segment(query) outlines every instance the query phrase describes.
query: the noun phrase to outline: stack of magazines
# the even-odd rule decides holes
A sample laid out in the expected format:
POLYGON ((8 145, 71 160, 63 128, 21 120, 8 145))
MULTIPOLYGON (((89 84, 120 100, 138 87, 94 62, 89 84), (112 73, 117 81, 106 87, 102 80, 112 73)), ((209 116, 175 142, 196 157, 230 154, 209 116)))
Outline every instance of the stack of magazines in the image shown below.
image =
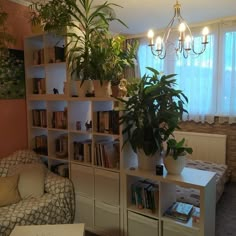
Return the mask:
POLYGON ((174 202, 166 211, 164 214, 164 216, 170 217, 183 222, 187 222, 191 216, 193 209, 194 208, 192 204, 185 203, 181 202, 174 202))

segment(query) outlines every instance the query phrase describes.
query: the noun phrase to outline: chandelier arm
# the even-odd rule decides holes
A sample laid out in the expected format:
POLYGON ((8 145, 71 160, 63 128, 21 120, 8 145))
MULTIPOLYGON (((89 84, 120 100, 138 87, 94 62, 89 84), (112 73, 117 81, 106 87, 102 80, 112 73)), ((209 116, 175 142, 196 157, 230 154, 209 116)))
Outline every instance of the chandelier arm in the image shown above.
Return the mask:
POLYGON ((201 55, 206 49, 206 44, 208 43, 202 43, 203 46, 202 47, 201 51, 197 52, 196 50, 195 52, 194 43, 194 39, 192 42, 192 49, 193 53, 197 55, 201 55))
POLYGON ((151 47, 151 51, 154 56, 160 58, 160 59, 164 59, 166 56, 166 50, 164 49, 163 51, 163 47, 160 51, 154 49, 154 47, 153 46, 149 46, 151 47))

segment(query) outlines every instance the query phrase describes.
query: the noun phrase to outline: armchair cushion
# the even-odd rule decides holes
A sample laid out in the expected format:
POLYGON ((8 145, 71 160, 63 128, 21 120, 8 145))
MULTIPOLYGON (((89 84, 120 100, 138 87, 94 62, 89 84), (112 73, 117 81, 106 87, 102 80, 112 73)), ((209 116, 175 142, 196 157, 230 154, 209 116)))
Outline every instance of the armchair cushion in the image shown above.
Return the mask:
POLYGON ((19 194, 17 184, 18 186, 18 182, 19 176, 17 175, 13 175, 15 176, 5 177, 0 177, 0 187, 1 191, 0 192, 0 207, 19 202, 21 199, 19 194))
POLYGON ((31 197, 41 197, 44 193, 44 182, 45 178, 46 168, 43 164, 35 163, 31 164, 21 164, 9 167, 8 175, 14 175, 18 174, 19 176, 18 188, 21 198, 23 199, 31 197))

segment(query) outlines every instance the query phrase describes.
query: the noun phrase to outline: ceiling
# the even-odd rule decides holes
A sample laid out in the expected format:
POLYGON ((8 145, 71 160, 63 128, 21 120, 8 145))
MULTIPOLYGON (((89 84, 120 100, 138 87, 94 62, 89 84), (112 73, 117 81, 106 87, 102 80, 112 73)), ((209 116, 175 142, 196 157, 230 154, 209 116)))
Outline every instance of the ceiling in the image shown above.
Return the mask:
MULTIPOLYGON (((126 28, 117 24, 112 24, 111 29, 113 32, 129 34, 143 34, 147 32, 149 28, 156 29, 160 29, 164 28, 168 24, 174 13, 173 7, 177 0, 111 0, 107 1, 120 5, 122 7, 115 7, 116 14, 118 18, 119 18, 129 26, 126 28)), ((232 17, 236 16, 236 1, 234 0, 178 0, 181 5, 181 13, 183 17, 189 25, 194 24, 217 20, 224 18, 232 17)), ((103 2, 106 0, 94 0, 94 4, 103 2)), ((31 2, 33 0, 27 0, 31 2)))

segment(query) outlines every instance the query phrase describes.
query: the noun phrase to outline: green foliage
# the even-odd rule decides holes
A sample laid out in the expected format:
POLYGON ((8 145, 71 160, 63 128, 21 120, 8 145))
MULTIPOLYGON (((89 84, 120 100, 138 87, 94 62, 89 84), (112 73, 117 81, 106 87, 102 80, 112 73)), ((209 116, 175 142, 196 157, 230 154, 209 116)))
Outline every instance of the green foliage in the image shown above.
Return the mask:
POLYGON ((179 129, 178 123, 181 118, 183 113, 187 112, 184 108, 184 104, 188 102, 187 97, 183 94, 181 90, 177 90, 173 88, 175 84, 176 80, 172 78, 176 75, 174 74, 166 75, 162 75, 155 69, 148 67, 151 75, 145 74, 142 79, 136 82, 134 86, 129 86, 128 89, 129 98, 127 100, 122 98, 116 98, 124 104, 123 114, 120 119, 120 124, 124 125, 123 133, 128 135, 125 143, 129 141, 134 151, 137 152, 137 148, 143 148, 146 155, 155 154, 157 151, 162 152, 163 148, 163 143, 173 134, 174 130, 179 129))
POLYGON ((5 49, 7 48, 9 43, 14 43, 15 41, 14 37, 10 34, 7 32, 6 23, 6 22, 8 15, 2 8, 0 5, 0 57, 3 54, 5 49))
POLYGON ((185 155, 187 153, 192 154, 193 151, 191 147, 189 147, 185 146, 185 139, 183 138, 182 140, 178 142, 174 139, 169 139, 167 142, 167 150, 166 155, 170 154, 171 155, 172 155, 175 160, 179 157, 177 156, 185 155))
POLYGON ((2 55, 0 58, 0 98, 8 99, 15 98, 22 98, 25 96, 24 67, 24 62, 22 59, 18 59, 14 54, 7 50, 2 55))
POLYGON ((134 67, 134 60, 136 56, 136 52, 138 44, 136 40, 133 46, 127 43, 125 46, 126 38, 123 36, 117 35, 119 36, 113 36, 108 34, 98 38, 97 37, 97 41, 92 44, 91 49, 91 56, 92 54, 91 63, 91 69, 92 75, 91 75, 93 79, 100 80, 101 84, 104 80, 111 81, 112 85, 119 84, 120 79, 123 78, 123 72, 125 68, 130 67, 134 67))
MULTIPOLYGON (((104 61, 108 53, 110 55, 109 46, 100 48, 100 44, 105 38, 108 42, 110 37, 107 37, 109 30, 109 25, 111 21, 116 21, 126 27, 126 25, 119 19, 115 17, 114 7, 121 7, 118 5, 113 3, 105 2, 100 5, 94 5, 94 0, 50 0, 46 2, 36 1, 30 5, 31 13, 31 22, 34 24, 39 23, 43 24, 45 31, 54 32, 65 35, 68 39, 67 50, 67 55, 69 66, 72 72, 78 79, 82 79, 82 81, 89 79, 93 79, 94 73, 93 67, 98 58, 104 61), (95 55, 96 51, 98 55, 95 55)), ((102 73, 106 69, 102 68, 102 73)))

